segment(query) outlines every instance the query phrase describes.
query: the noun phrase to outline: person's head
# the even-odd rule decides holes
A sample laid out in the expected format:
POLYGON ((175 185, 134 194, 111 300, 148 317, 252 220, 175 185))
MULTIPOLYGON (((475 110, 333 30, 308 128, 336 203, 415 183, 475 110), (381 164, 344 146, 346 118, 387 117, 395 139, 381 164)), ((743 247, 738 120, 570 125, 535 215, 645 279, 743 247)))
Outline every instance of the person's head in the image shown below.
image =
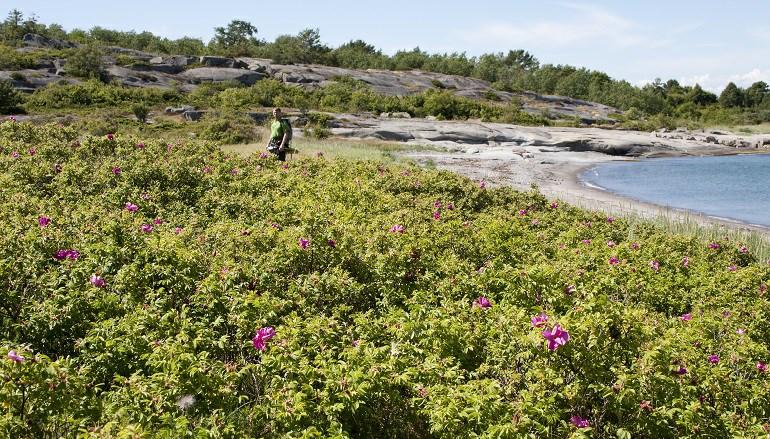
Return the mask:
POLYGON ((273 111, 273 115, 275 119, 280 119, 282 115, 282 110, 279 108, 274 108, 273 111))

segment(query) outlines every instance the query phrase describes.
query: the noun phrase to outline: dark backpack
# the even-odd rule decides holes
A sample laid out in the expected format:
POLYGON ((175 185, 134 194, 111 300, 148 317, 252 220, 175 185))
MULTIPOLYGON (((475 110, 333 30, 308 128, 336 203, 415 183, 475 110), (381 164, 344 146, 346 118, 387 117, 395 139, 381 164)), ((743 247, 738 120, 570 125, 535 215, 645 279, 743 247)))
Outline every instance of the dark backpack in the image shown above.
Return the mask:
POLYGON ((285 131, 287 135, 287 142, 285 143, 289 144, 291 142, 293 135, 293 129, 291 124, 288 118, 285 118, 281 119, 282 124, 284 124, 285 131))

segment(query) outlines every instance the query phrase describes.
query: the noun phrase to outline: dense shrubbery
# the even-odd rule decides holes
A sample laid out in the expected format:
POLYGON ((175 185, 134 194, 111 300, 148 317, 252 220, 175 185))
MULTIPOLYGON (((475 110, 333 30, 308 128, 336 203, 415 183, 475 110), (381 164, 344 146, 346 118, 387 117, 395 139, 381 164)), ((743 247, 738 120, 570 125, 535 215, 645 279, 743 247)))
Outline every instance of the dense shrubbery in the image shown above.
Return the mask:
POLYGON ((24 100, 22 96, 13 86, 8 80, 0 80, 0 114, 7 114, 18 111, 20 105, 24 100))
POLYGON ((181 100, 181 96, 178 92, 168 89, 146 88, 132 88, 111 84, 104 84, 96 80, 75 84, 53 84, 35 91, 27 100, 27 105, 32 109, 54 109, 99 106, 120 106, 134 104, 172 104, 181 100))
POLYGON ((767 372, 770 306, 766 293, 770 267, 736 242, 703 243, 696 239, 667 235, 651 227, 631 228, 623 222, 551 202, 537 193, 488 188, 453 174, 414 168, 309 159, 282 165, 271 157, 234 158, 202 143, 173 144, 115 136, 85 137, 68 128, 8 122, 0 124, 0 367, 0 429, 2 436, 167 437, 522 437, 704 437, 764 436, 770 422, 770 377, 767 372))

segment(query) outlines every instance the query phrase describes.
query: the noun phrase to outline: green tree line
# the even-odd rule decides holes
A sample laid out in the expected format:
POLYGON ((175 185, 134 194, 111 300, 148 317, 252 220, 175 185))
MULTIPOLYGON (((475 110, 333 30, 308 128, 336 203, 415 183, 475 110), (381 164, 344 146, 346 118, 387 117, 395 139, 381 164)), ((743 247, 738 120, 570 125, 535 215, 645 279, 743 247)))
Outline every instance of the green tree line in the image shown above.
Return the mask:
POLYGON ((541 64, 535 56, 521 49, 470 57, 463 53, 430 54, 418 47, 388 55, 365 41, 355 40, 333 48, 323 43, 318 29, 306 29, 295 35, 280 35, 271 42, 258 37, 258 28, 246 20, 234 20, 224 27, 216 27, 214 37, 207 43, 200 39, 188 37, 173 40, 145 32, 109 30, 98 26, 89 30, 75 29, 67 32, 58 24, 42 25, 34 15, 27 17, 14 9, 0 25, 0 42, 7 46, 20 46, 25 33, 35 33, 46 37, 71 41, 87 45, 117 46, 155 53, 199 55, 206 54, 268 58, 282 64, 311 63, 357 69, 418 70, 477 78, 488 81, 497 89, 511 92, 524 91, 565 96, 597 102, 619 108, 631 119, 658 116, 704 122, 731 123, 757 123, 770 120, 770 90, 765 82, 757 82, 744 90, 731 82, 719 96, 697 85, 685 86, 674 80, 663 81, 659 79, 640 87, 623 80, 617 80, 602 72, 566 65, 541 64))

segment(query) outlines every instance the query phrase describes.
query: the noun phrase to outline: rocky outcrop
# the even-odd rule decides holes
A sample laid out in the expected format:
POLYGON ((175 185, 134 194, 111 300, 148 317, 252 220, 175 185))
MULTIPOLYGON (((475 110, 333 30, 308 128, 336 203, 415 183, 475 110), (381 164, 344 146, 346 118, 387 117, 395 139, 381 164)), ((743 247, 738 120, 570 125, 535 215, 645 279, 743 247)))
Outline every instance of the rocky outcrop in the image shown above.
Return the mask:
MULTIPOLYGON (((530 153, 552 150, 578 152, 592 151, 607 155, 628 157, 703 154, 713 154, 724 152, 725 147, 700 140, 694 141, 676 138, 669 139, 658 137, 650 133, 592 128, 545 127, 526 127, 504 124, 467 121, 434 121, 421 119, 362 118, 347 115, 336 119, 331 130, 334 135, 351 138, 395 141, 439 147, 456 152, 477 152, 492 148, 513 149, 530 153)), ((770 135, 764 138, 770 145, 770 135)))
POLYGON ((50 39, 37 34, 25 34, 22 38, 22 43, 26 46, 31 47, 53 49, 71 48, 76 47, 76 44, 71 42, 54 39, 50 39))
POLYGON ((179 75, 182 78, 195 84, 206 82, 215 82, 236 81, 246 85, 252 85, 261 79, 266 78, 264 74, 246 69, 202 67, 187 70, 179 75))

